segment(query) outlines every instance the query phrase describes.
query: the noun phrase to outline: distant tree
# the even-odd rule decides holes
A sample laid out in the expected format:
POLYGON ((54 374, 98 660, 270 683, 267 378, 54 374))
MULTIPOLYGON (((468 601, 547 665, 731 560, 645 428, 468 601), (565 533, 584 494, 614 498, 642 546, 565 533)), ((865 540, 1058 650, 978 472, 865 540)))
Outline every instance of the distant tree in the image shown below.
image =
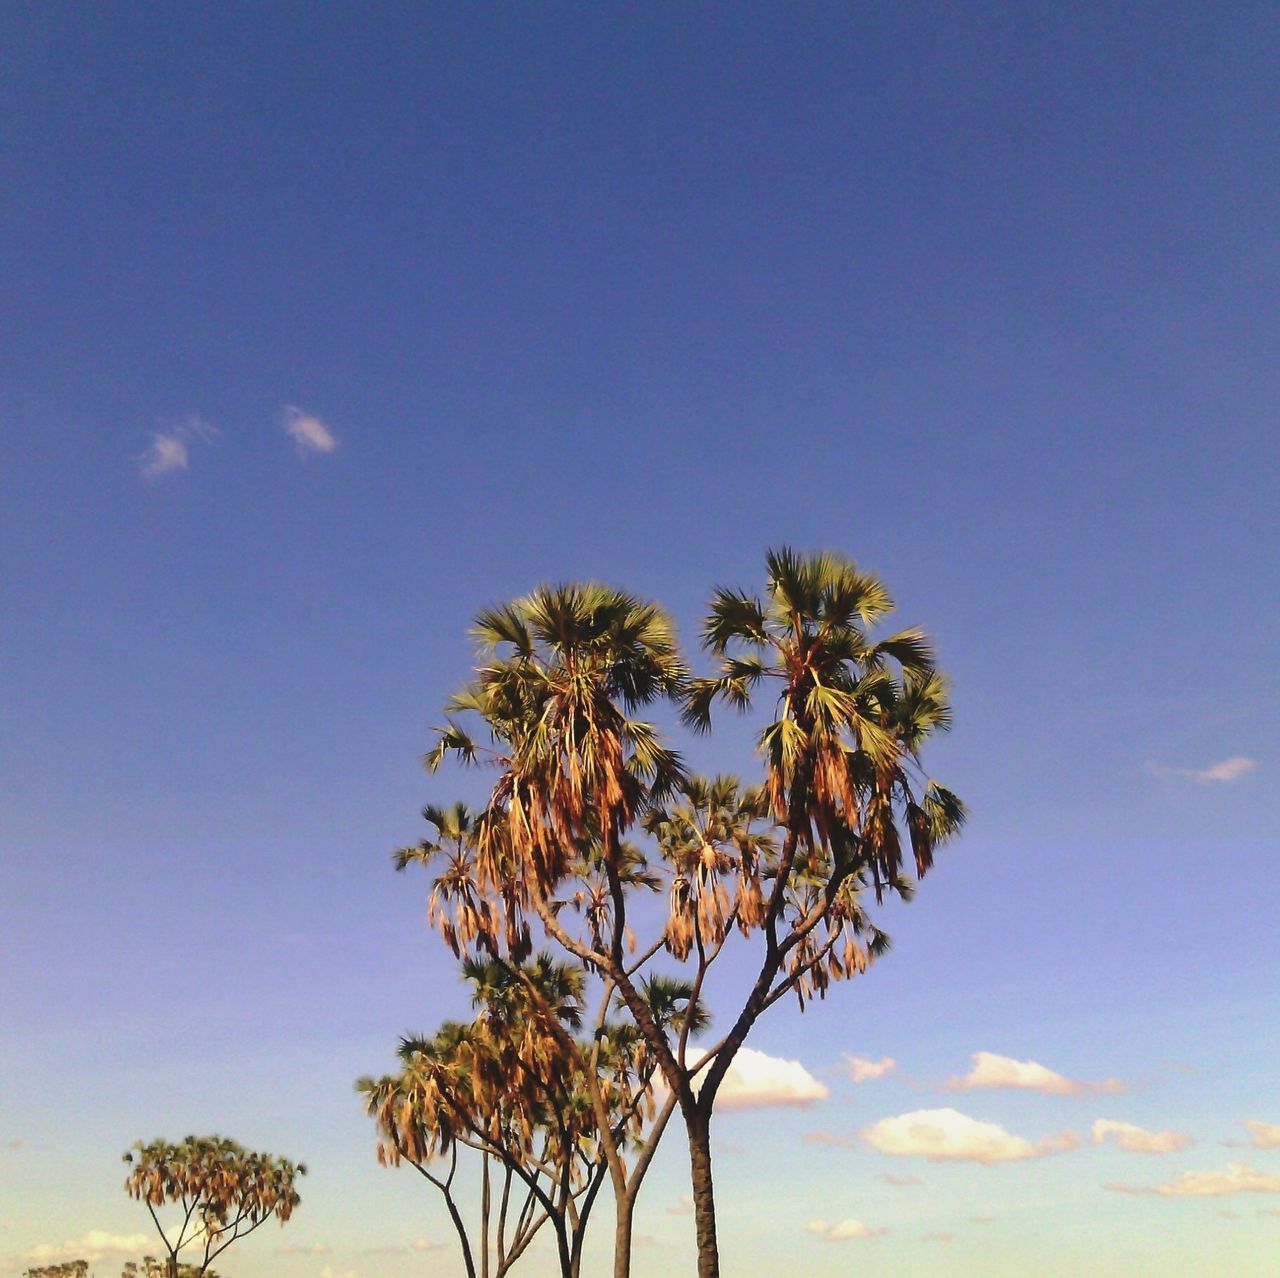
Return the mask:
POLYGON ((165 1248, 167 1278, 182 1278, 184 1268, 195 1278, 209 1278, 211 1262, 236 1240, 246 1236, 274 1217, 283 1225, 301 1200, 295 1185, 306 1170, 304 1166, 269 1154, 250 1151, 225 1137, 187 1137, 176 1145, 158 1139, 147 1145, 140 1141, 122 1157, 131 1169, 124 1186, 128 1194, 146 1206, 165 1248), (172 1208, 169 1231, 162 1225, 157 1209, 172 1208), (178 1257, 185 1249, 192 1262, 182 1266, 178 1257))
MULTIPOLYGON (((123 1268, 121 1278, 168 1278, 168 1266, 152 1256, 145 1256, 140 1263, 132 1261, 126 1262, 123 1268)), ((195 1266, 180 1264, 178 1268, 178 1278, 200 1278, 200 1271, 195 1266)), ((214 1269, 204 1270, 203 1278, 220 1278, 214 1269)))
POLYGON ((59 1264, 47 1266, 31 1268, 24 1272, 23 1278, 86 1278, 89 1268, 89 1262, 83 1258, 59 1264))
MULTIPOLYGON (((756 1020, 783 997, 823 997, 831 983, 861 973, 889 942, 865 911, 864 894, 911 894, 902 851, 908 844, 917 878, 929 871, 936 848, 959 829, 965 813, 959 799, 921 773, 920 754, 927 737, 950 726, 949 691, 924 634, 914 628, 874 640, 869 633, 893 608, 884 583, 837 554, 801 556, 786 548, 768 553, 765 597, 722 588, 714 592, 702 639, 718 668, 709 678, 691 678, 664 612, 623 592, 596 584, 546 587, 476 618, 483 655, 474 682, 451 700, 449 711, 478 716, 489 742, 451 718, 426 759, 432 770, 447 756, 493 765, 497 779, 469 850, 450 859, 435 881, 430 912, 451 947, 518 964, 531 948, 530 920, 621 999, 682 1113, 688 1137, 700 1278, 720 1275, 709 1127, 720 1086, 756 1020), (719 1044, 690 1057, 686 1026, 658 1023, 646 1003, 640 970, 659 950, 692 967, 691 1001, 700 1004, 708 974, 735 931, 754 943, 750 989, 719 1044), (692 779, 653 725, 634 718, 636 711, 665 699, 679 706, 687 727, 709 732, 716 703, 747 711, 763 689, 769 693, 758 742, 765 769, 760 788, 744 790, 733 778, 692 779), (658 937, 638 946, 632 929, 649 916, 632 898, 660 884, 667 886, 668 915, 658 937), (660 859, 647 862, 628 838, 647 831, 660 859)), ((627 1278, 629 1257, 615 1250, 615 1278, 627 1278)), ((617 1194, 620 1235, 629 1205, 617 1194)))

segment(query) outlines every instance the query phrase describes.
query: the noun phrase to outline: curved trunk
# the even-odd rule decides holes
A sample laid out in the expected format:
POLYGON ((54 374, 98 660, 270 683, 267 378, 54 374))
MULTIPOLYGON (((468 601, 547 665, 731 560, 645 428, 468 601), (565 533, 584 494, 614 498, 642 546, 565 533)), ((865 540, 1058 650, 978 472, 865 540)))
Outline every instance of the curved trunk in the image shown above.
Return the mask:
POLYGON ((720 1278, 710 1143, 710 1117, 699 1105, 685 1115, 690 1150, 691 1178, 697 1249, 697 1278, 720 1278))
POLYGON ((467 1235, 465 1222, 451 1196, 446 1196, 446 1204, 450 1217, 460 1241, 460 1246, 466 1272, 468 1278, 476 1278, 476 1272, 471 1249, 467 1235))

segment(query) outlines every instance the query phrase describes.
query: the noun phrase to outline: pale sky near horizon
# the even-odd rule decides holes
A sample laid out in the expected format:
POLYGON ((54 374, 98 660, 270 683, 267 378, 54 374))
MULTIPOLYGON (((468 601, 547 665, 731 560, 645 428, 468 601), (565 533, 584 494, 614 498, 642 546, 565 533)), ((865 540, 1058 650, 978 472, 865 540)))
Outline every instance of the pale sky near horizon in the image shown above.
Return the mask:
MULTIPOLYGON (((1275 5, 309 6, 10 5, 0 13, 0 1205, 0 1276, 80 1253, 114 1276, 149 1224, 122 1191, 121 1152, 136 1139, 214 1130, 310 1164, 298 1216, 226 1255, 228 1278, 451 1278, 461 1272, 442 1210, 412 1173, 379 1170, 351 1082, 390 1067, 395 1040, 463 1008, 451 962, 425 923, 426 876, 394 876, 389 850, 418 837, 421 804, 477 792, 477 777, 425 777, 417 763, 446 695, 468 674, 467 624, 477 608, 550 579, 598 576, 664 602, 689 640, 714 584, 760 585, 765 546, 836 547, 885 576, 905 622, 927 627, 955 684, 956 728, 927 761, 971 806, 971 823, 909 905, 886 911, 894 953, 805 1015, 781 1006, 757 1027, 748 1066, 774 1103, 733 1109, 716 1120, 718 1203, 726 1274, 1111 1278, 1264 1278, 1280 1271, 1280 885, 1275 864, 1280 185, 1275 5)), ((685 1153, 674 1129, 640 1198, 636 1278, 692 1271, 685 1153)), ((701 766, 752 767, 745 726, 688 748, 701 766)), ((592 1236, 590 1274, 608 1271, 609 1201, 592 1236)))

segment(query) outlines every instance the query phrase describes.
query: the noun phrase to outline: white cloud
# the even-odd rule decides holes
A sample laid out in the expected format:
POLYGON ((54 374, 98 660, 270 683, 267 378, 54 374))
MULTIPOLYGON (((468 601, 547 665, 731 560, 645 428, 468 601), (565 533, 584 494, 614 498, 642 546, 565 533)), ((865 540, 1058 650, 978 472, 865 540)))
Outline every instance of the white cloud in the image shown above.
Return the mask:
POLYGON ((885 1076, 896 1068, 896 1062, 893 1057, 885 1056, 878 1061, 845 1052, 843 1057, 847 1071, 854 1082, 858 1083, 878 1079, 885 1076))
POLYGON ((667 1214, 674 1216, 688 1216, 694 1214, 694 1203, 691 1195, 682 1195, 678 1203, 667 1208, 667 1214))
POLYGON ((300 455, 329 454, 337 449, 338 441, 324 421, 291 404, 284 409, 283 429, 293 440, 300 455))
POLYGON ((987 1164, 1035 1158, 1076 1148, 1082 1143, 1076 1133, 1067 1131, 1044 1138, 1035 1144, 995 1124, 974 1119, 951 1108, 918 1111, 881 1120, 863 1130, 862 1137, 880 1152, 893 1155, 922 1157, 932 1161, 957 1160, 987 1164))
POLYGON ((444 1248, 445 1244, 441 1242, 422 1237, 414 1239, 411 1245, 411 1250, 418 1253, 439 1251, 444 1248))
POLYGON ((1153 775, 1163 778, 1186 778, 1202 783, 1232 784, 1240 780, 1257 766, 1257 760, 1241 755, 1235 755, 1201 769, 1174 767, 1158 764, 1149 764, 1149 770, 1153 775))
POLYGON ((1150 1154, 1162 1154, 1176 1152, 1192 1144, 1189 1134, 1172 1130, 1153 1131, 1122 1121, 1099 1119, 1093 1123, 1092 1136, 1094 1144, 1103 1144, 1110 1137, 1114 1137, 1116 1146, 1124 1152, 1150 1154))
POLYGON ((188 469, 189 455, 185 442, 175 434, 154 433, 150 446, 140 459, 140 467, 144 477, 153 479, 171 473, 188 469))
POLYGON ((137 459, 142 477, 153 480, 188 469, 190 460, 189 445, 194 442, 212 443, 218 434, 217 430, 197 416, 191 416, 166 431, 153 433, 151 443, 145 452, 137 459))
POLYGON ((1121 1183, 1109 1183, 1104 1187, 1115 1192, 1155 1195, 1169 1197, 1218 1197, 1248 1192, 1280 1194, 1280 1175, 1264 1173, 1240 1163, 1231 1163, 1221 1169, 1198 1172, 1182 1172, 1170 1182, 1152 1188, 1121 1183))
POLYGON ((1247 1120, 1242 1124, 1250 1133, 1251 1143, 1254 1147, 1262 1149, 1280 1148, 1280 1125, 1254 1120, 1247 1120))
POLYGON ((1022 1061, 981 1050, 972 1056, 973 1066, 969 1074, 962 1078, 953 1078, 948 1085, 952 1090, 966 1090, 978 1088, 1012 1088, 1034 1090, 1048 1094, 1065 1095, 1080 1095, 1086 1093, 1116 1093, 1126 1091, 1126 1085, 1119 1079, 1110 1079, 1099 1082, 1088 1082, 1072 1079, 1031 1060, 1022 1061))
POLYGON ((717 1096, 717 1105, 722 1109, 736 1109, 784 1106, 806 1106, 829 1096, 829 1089, 810 1074, 800 1062, 771 1056, 749 1048, 742 1048, 735 1057, 721 1084, 717 1096))
POLYGON ((79 1238, 68 1240, 60 1245, 46 1243, 38 1244, 19 1255, 20 1260, 42 1265, 62 1258, 95 1260, 108 1255, 134 1255, 155 1249, 155 1235, 139 1233, 124 1235, 113 1234, 106 1231, 94 1229, 79 1238))
POLYGON ((831 1241, 842 1241, 854 1239, 875 1237, 888 1231, 884 1229, 872 1230, 860 1221, 852 1218, 848 1218, 837 1223, 827 1232, 826 1237, 831 1241))
POLYGON ((832 1225, 822 1219, 809 1220, 804 1227, 809 1232, 822 1235, 829 1241, 835 1242, 876 1237, 888 1233, 887 1229, 873 1230, 857 1219, 847 1218, 832 1225))

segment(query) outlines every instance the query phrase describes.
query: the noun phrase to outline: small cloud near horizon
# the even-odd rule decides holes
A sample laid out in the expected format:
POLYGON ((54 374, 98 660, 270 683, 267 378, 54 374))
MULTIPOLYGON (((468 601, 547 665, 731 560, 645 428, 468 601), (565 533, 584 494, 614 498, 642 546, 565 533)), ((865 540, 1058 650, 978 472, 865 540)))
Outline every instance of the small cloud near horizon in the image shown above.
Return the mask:
POLYGON ((1240 780, 1257 766, 1257 759, 1237 754, 1201 769, 1176 767, 1155 763, 1148 764, 1148 769, 1152 775, 1162 779, 1183 778, 1203 783, 1232 784, 1240 780))
POLYGON ((44 1265, 64 1257, 85 1259, 92 1262, 109 1255, 132 1255, 143 1254, 155 1248, 155 1235, 139 1233, 120 1235, 94 1228, 78 1238, 68 1240, 61 1244, 41 1243, 26 1250, 17 1258, 21 1261, 44 1265))
POLYGON ((843 1136, 823 1130, 817 1130, 805 1134, 802 1139, 802 1144, 811 1145, 825 1145, 840 1148, 852 1148, 858 1144, 857 1138, 849 1136, 843 1136))
POLYGON ((293 405, 289 405, 284 409, 283 428, 293 441, 300 456, 304 457, 315 454, 330 454, 338 448, 338 441, 329 428, 321 419, 293 405))
POLYGON ((1108 1183, 1103 1187, 1109 1191, 1130 1194, 1169 1197, 1220 1197, 1246 1192, 1280 1194, 1280 1174, 1265 1173, 1241 1163, 1230 1163, 1224 1168, 1200 1172, 1188 1171, 1181 1172, 1170 1182, 1155 1186, 1141 1186, 1118 1182, 1108 1183))
POLYGON ((1125 1122, 1098 1118, 1092 1126, 1092 1140, 1095 1145, 1103 1144, 1113 1137, 1115 1146, 1124 1152, 1146 1154, 1163 1154, 1177 1152, 1193 1144, 1189 1134, 1172 1130, 1153 1131, 1125 1122))
POLYGON ((920 1157, 930 1161, 970 1161, 986 1165, 1037 1158, 1078 1148, 1083 1143, 1078 1133, 1068 1130, 1045 1137, 1034 1143, 1005 1129, 997 1124, 978 1120, 950 1108, 917 1111, 881 1120, 864 1129, 861 1135, 866 1142, 882 1153, 897 1156, 920 1157))
POLYGON ((1031 1090, 1054 1095, 1112 1094, 1124 1092, 1128 1087, 1121 1079, 1113 1078, 1095 1082, 1071 1079, 1033 1060, 1020 1060, 985 1051, 972 1054, 973 1068, 964 1078, 953 1078, 947 1083, 948 1090, 968 1090, 982 1088, 1009 1088, 1031 1090))
POLYGON ((1273 1124, 1256 1120, 1246 1120, 1241 1124, 1250 1132, 1250 1143, 1253 1147, 1261 1149, 1280 1148, 1280 1124, 1273 1124))
POLYGON ((862 1222, 853 1218, 847 1218, 834 1224, 830 1224, 822 1219, 809 1220, 804 1227, 809 1232, 823 1236, 827 1241, 836 1242, 877 1237, 888 1233, 887 1228, 871 1229, 862 1222))
POLYGON ((894 1058, 886 1055, 878 1061, 848 1053, 843 1053, 844 1069, 856 1084, 881 1078, 893 1071, 897 1064, 894 1058))
POLYGON ((210 444, 220 435, 217 430, 198 416, 192 415, 168 430, 153 433, 151 442, 146 451, 137 458, 140 472, 144 479, 154 480, 187 470, 190 463, 190 445, 195 442, 210 444))
POLYGON ((879 1174, 878 1178, 891 1186, 900 1187, 915 1187, 920 1186, 924 1183, 920 1177, 913 1175, 898 1175, 888 1172, 879 1174))
POLYGON ((320 1243, 309 1245, 283 1245, 276 1248, 276 1255, 326 1255, 331 1253, 331 1249, 328 1245, 320 1243))
POLYGON ((950 1243, 953 1239, 953 1234, 946 1231, 939 1231, 930 1233, 921 1236, 921 1241, 927 1242, 950 1243))

